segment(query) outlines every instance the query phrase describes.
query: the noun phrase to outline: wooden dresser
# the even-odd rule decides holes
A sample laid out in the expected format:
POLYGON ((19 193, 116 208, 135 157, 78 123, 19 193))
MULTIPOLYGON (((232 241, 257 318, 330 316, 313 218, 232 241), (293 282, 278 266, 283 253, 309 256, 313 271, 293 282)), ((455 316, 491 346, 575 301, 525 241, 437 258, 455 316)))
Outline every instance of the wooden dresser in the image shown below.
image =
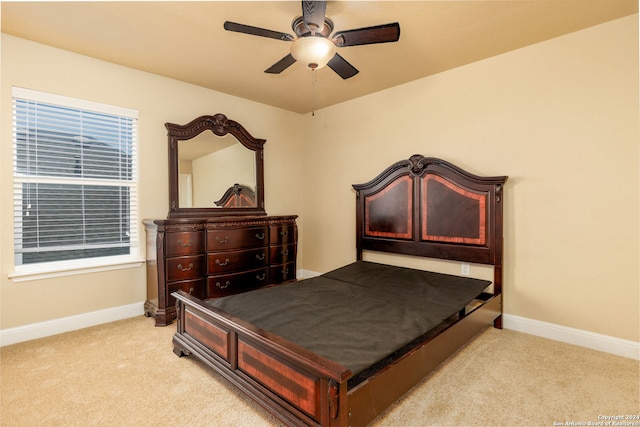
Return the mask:
POLYGON ((154 317, 156 326, 166 326, 176 318, 175 301, 171 294, 180 289, 202 299, 224 296, 291 281, 296 279, 297 233, 296 216, 239 216, 233 217, 182 218, 158 220, 145 220, 147 252, 147 300, 145 304, 145 315, 154 317))

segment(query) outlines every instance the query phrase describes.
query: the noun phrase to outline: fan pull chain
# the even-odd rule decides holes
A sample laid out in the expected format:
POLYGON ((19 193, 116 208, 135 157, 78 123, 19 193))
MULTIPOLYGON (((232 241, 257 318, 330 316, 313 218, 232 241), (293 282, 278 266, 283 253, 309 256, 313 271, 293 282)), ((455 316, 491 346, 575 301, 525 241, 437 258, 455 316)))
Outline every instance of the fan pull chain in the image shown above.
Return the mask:
POLYGON ((312 70, 312 116, 315 116, 315 112, 316 92, 316 70, 314 67, 312 70))

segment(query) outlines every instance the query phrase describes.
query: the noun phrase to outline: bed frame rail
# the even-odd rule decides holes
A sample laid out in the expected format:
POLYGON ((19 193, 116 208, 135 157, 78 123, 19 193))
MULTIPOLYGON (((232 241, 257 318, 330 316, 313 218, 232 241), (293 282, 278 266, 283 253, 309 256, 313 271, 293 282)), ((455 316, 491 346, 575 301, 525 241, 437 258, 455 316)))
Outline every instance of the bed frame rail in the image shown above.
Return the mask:
POLYGON ((465 345, 477 334, 491 325, 500 314, 502 310, 500 296, 493 296, 481 305, 462 317, 442 332, 424 343, 389 366, 379 373, 348 391, 349 414, 349 426, 365 426, 405 394, 410 389, 419 383, 430 373, 436 369, 439 365, 465 345))
POLYGON ((235 385, 287 425, 296 426, 365 426, 385 410, 482 330, 491 325, 502 312, 501 295, 486 295, 472 308, 462 313, 443 330, 374 375, 351 389, 347 390, 347 381, 353 375, 347 368, 315 354, 208 305, 186 293, 180 291, 173 294, 177 301, 177 332, 173 339, 174 351, 178 356, 189 355, 195 356, 235 385))

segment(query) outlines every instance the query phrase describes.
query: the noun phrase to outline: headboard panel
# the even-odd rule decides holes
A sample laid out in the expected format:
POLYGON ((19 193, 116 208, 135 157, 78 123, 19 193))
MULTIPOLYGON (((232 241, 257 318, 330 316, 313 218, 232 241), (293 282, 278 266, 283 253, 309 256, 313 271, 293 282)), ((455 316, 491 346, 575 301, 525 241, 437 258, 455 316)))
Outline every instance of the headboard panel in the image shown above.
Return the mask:
POLYGON ((502 264, 503 217, 502 192, 507 176, 482 177, 471 174, 452 164, 440 159, 414 155, 410 159, 396 162, 368 183, 352 185, 357 193, 357 256, 362 259, 362 250, 370 250, 493 265, 501 270, 502 264))

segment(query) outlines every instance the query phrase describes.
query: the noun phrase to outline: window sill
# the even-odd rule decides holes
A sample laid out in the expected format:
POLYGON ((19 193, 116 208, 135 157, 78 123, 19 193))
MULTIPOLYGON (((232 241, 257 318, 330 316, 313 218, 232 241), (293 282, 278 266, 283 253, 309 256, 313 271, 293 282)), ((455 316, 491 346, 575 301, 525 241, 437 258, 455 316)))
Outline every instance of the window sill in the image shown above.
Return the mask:
POLYGON ((146 262, 144 259, 135 259, 131 260, 120 260, 109 262, 104 262, 79 266, 70 266, 68 265, 38 270, 33 269, 28 271, 15 271, 7 276, 9 279, 16 283, 75 275, 124 269, 133 268, 137 268, 146 262))

